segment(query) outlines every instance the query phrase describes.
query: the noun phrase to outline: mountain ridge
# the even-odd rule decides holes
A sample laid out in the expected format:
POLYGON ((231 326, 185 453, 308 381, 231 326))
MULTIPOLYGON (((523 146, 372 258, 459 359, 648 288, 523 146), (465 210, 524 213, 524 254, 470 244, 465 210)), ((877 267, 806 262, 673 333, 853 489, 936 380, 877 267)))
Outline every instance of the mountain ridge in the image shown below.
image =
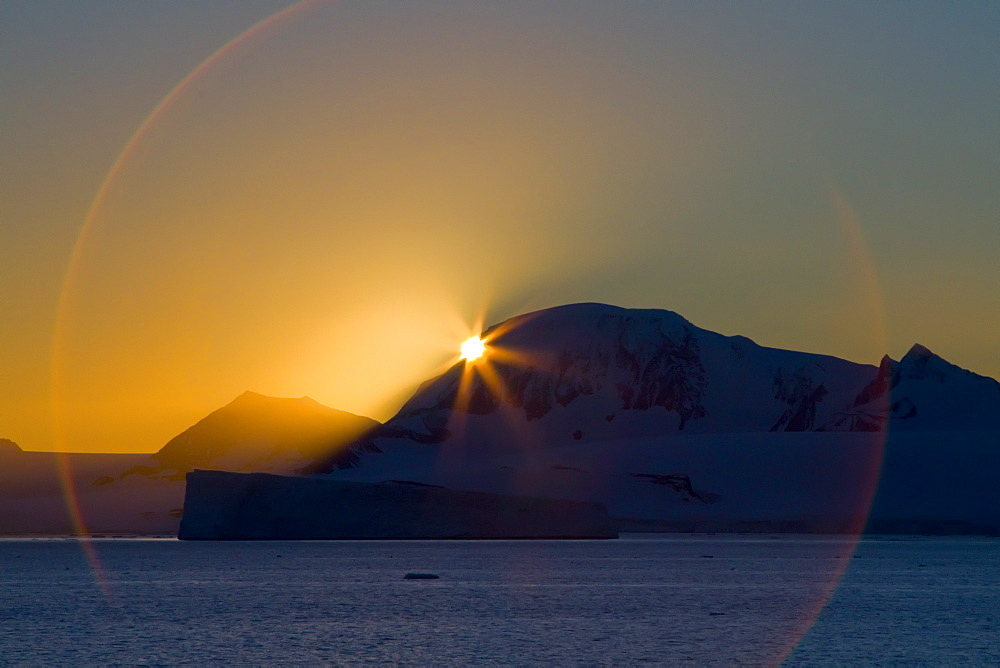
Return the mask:
POLYGON ((307 396, 296 398, 274 397, 247 390, 225 405, 215 410, 174 437, 149 457, 149 463, 131 468, 116 478, 100 480, 100 485, 133 475, 182 480, 185 474, 197 468, 209 468, 229 471, 294 473, 330 456, 379 426, 377 421, 326 406, 307 396))
MULTIPOLYGON (((877 368, 831 357, 764 347, 744 336, 729 337, 699 328, 675 312, 586 303, 560 306, 515 317, 487 329, 483 336, 490 348, 483 363, 458 363, 436 378, 428 379, 389 421, 372 433, 372 437, 401 438, 428 444, 446 442, 451 436, 448 424, 456 413, 488 416, 504 406, 522 411, 525 423, 541 421, 559 407, 564 409, 581 400, 599 403, 608 424, 623 413, 659 409, 656 420, 645 431, 799 431, 823 428, 836 414, 819 408, 831 391, 845 406, 876 376, 877 368), (752 396, 728 397, 711 386, 720 384, 719 367, 748 367, 747 358, 781 357, 765 365, 771 381, 762 383, 758 369, 737 373, 722 382, 745 387, 750 376, 756 376, 752 396), (850 378, 838 388, 831 388, 827 366, 850 378), (761 395, 770 393, 772 403, 765 418, 760 416, 761 395), (711 414, 724 414, 725 419, 705 422, 711 414), (476 374, 477 364, 484 365, 482 373, 476 374)), ((360 445, 370 451, 379 447, 371 437, 360 445)), ((581 423, 569 433, 594 432, 581 423)))
POLYGON ((581 396, 615 393, 607 408, 611 412, 661 408, 676 415, 675 429, 682 431, 692 422, 704 418, 709 410, 709 380, 705 366, 737 365, 748 355, 783 355, 787 363, 772 366, 775 398, 785 405, 763 425, 737 420, 729 426, 716 425, 708 430, 782 429, 800 430, 805 427, 793 417, 809 410, 794 405, 808 401, 822 381, 811 378, 824 375, 823 365, 849 367, 862 376, 866 367, 832 357, 763 347, 744 336, 729 337, 699 328, 675 312, 652 309, 630 309, 591 303, 562 306, 517 316, 490 328, 483 334, 492 348, 503 349, 521 359, 515 364, 499 360, 495 365, 502 391, 498 393, 477 378, 471 384, 467 401, 458 401, 459 380, 466 367, 461 362, 438 377, 427 381, 386 425, 386 431, 433 443, 442 437, 439 417, 425 421, 424 430, 413 426, 399 430, 400 423, 430 413, 466 408, 469 413, 486 415, 505 402, 523 409, 528 422, 545 417, 556 405, 565 407, 581 396), (802 368, 810 364, 816 367, 810 374, 802 368))
MULTIPOLYGON (((882 433, 889 431, 1000 430, 1000 383, 950 364, 918 343, 897 363, 886 355, 877 367, 831 356, 763 346, 743 335, 726 336, 700 328, 673 311, 573 303, 520 315, 490 327, 482 334, 489 347, 483 361, 459 362, 438 376, 425 381, 392 418, 340 453, 310 470, 319 474, 354 469, 360 472, 399 468, 404 461, 447 456, 475 467, 475 458, 504 457, 520 448, 573 450, 584 443, 690 434, 757 434, 783 432, 882 433), (420 455, 406 444, 432 448, 438 455, 420 455)), ((562 472, 578 468, 571 455, 552 465, 562 472)), ((635 470, 645 476, 682 475, 686 472, 635 470)))
POLYGON ((829 356, 764 347, 743 336, 725 336, 697 327, 673 312, 582 304, 525 314, 491 327, 485 335, 488 350, 483 358, 457 364, 423 384, 392 419, 313 471, 334 479, 373 482, 395 480, 501 494, 544 496, 605 504, 620 526, 642 530, 856 532, 863 530, 995 534, 1000 531, 996 474, 1000 461, 1000 394, 995 381, 952 365, 917 343, 898 363, 886 355, 877 367, 829 356))

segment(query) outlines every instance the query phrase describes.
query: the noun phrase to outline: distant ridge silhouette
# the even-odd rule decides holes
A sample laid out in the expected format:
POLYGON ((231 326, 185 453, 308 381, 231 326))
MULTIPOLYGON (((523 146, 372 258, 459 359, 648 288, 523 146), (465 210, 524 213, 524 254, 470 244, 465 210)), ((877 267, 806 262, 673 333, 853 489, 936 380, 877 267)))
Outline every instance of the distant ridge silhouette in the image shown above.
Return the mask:
POLYGON ((17 443, 9 439, 4 438, 0 438, 0 454, 10 452, 21 452, 23 451, 17 443))
POLYGON ((347 445, 363 437, 379 426, 377 421, 325 406, 308 397, 282 398, 246 391, 227 405, 213 412, 173 438, 149 458, 149 463, 134 467, 120 476, 138 475, 183 480, 185 474, 197 468, 231 471, 294 473, 340 453, 347 445))

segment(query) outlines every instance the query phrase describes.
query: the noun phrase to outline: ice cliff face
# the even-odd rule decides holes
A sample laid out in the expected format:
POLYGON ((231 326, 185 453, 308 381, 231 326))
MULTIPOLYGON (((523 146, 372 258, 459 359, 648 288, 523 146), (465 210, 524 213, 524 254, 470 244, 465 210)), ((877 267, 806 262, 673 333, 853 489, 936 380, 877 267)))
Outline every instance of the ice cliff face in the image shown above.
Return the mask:
POLYGON ((184 517, 180 525, 179 538, 201 540, 345 539, 360 540, 397 539, 599 538, 616 538, 618 532, 603 506, 567 500, 507 496, 395 482, 372 484, 271 475, 262 473, 246 474, 196 470, 187 476, 184 517))

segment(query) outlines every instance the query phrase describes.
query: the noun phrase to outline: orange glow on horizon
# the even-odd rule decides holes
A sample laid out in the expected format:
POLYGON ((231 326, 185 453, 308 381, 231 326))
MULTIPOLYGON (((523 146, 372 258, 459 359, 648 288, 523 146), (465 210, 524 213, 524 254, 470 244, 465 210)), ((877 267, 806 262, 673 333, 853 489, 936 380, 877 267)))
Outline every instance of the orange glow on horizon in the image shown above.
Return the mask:
MULTIPOLYGON (((408 43, 406 58, 374 61, 381 85, 328 63, 352 62, 364 48, 342 40, 314 41, 297 32, 308 21, 347 31, 342 15, 319 0, 306 0, 260 22, 218 49, 167 93, 128 140, 91 200, 63 277, 49 356, 49 381, 36 411, 50 434, 18 438, 34 449, 89 452, 153 452, 185 428, 249 388, 273 396, 309 396, 334 408, 387 421, 425 379, 462 360, 471 371, 523 362, 527 352, 505 348, 500 335, 513 325, 483 329, 485 315, 494 323, 531 310, 576 301, 660 305, 714 327, 693 297, 665 287, 678 282, 625 278, 659 265, 642 260, 664 234, 691 234, 658 189, 645 190, 645 171, 663 157, 638 127, 658 101, 638 95, 632 112, 619 104, 620 85, 611 71, 577 69, 573 57, 526 70, 520 53, 440 40, 437 32, 408 43), (477 60, 496 86, 454 64, 457 53, 477 60), (455 348, 473 334, 482 337, 488 361, 455 348), (420 95, 399 97, 424 72, 435 72, 420 95), (614 234, 612 220, 639 220, 631 235, 614 234), (634 187, 626 186, 632 165, 644 165, 634 187), (274 100, 274 109, 246 100, 274 100), (587 117, 566 125, 582 108, 587 117), (289 72, 276 80, 263 72, 289 72), (623 178, 606 180, 609 169, 623 178)), ((837 339, 870 341, 872 300, 864 318, 823 320, 841 323, 837 339)), ((857 294, 879 277, 869 271, 829 308, 856 313, 857 294)), ((507 28, 485 22, 496 45, 509 44, 507 28)), ((756 310, 740 330, 764 338, 756 310)), ((372 17, 367 30, 390 30, 383 17, 372 17)), ((874 361, 889 347, 871 345, 876 354, 853 357, 874 361)), ((591 42, 579 41, 572 52, 591 53, 591 42)), ((815 271, 822 285, 842 285, 815 271)), ((757 260, 741 268, 756 277, 757 260)))

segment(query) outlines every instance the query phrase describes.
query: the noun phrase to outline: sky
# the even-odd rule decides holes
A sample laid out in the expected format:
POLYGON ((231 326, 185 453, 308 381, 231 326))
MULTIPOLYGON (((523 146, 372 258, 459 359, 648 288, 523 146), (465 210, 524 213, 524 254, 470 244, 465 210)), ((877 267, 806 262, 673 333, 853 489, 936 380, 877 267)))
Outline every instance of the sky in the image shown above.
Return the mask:
POLYGON ((830 354, 875 365, 886 352, 897 360, 917 341, 959 366, 1000 378, 1000 39, 1000 4, 993 2, 356 2, 233 0, 159 2, 5 0, 0 6, 0 432, 30 451, 149 452, 246 389, 277 396, 309 396, 331 407, 386 420, 418 384, 456 360, 459 344, 479 327, 525 312, 573 301, 675 310, 698 326, 776 347, 830 354))

